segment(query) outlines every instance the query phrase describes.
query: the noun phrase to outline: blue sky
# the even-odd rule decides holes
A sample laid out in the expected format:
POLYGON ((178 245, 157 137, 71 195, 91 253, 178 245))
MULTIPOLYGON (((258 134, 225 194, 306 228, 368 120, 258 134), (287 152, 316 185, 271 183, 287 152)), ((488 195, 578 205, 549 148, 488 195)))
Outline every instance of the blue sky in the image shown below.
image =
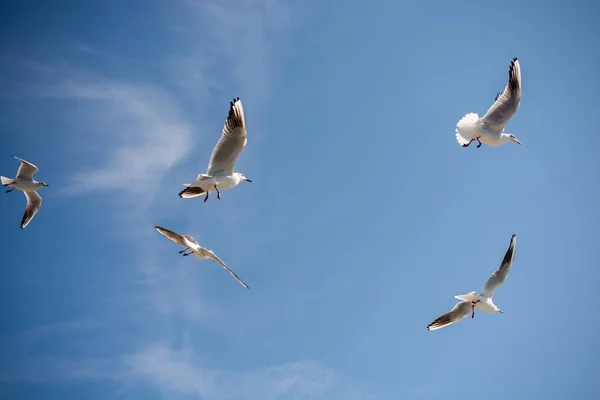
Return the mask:
POLYGON ((597 398, 600 394, 596 308, 600 211, 597 111, 600 107, 600 55, 597 48, 599 6, 592 2, 376 1, 128 1, 3 2, 0 17, 0 174, 12 177, 18 165, 13 154, 39 166, 38 179, 47 182, 42 209, 24 231, 18 227, 26 201, 21 193, 0 194, 0 297, 0 394, 9 399, 146 399, 261 400, 466 399, 597 398), (247 117, 248 143, 235 168, 254 181, 223 193, 222 198, 180 200, 176 193, 205 169, 227 114, 230 99, 241 96, 247 117), (517 56, 524 76, 522 106, 507 126, 524 144, 462 149, 454 138, 455 123, 469 111, 483 115, 506 83, 509 61, 517 56), (499 264, 514 232, 518 238, 513 270, 493 298, 505 314, 481 314, 439 331, 427 332, 425 326, 456 303, 454 295, 480 289, 499 264), (177 256, 178 248, 152 229, 157 224, 192 236, 215 252, 251 287, 246 291, 216 264, 177 256))

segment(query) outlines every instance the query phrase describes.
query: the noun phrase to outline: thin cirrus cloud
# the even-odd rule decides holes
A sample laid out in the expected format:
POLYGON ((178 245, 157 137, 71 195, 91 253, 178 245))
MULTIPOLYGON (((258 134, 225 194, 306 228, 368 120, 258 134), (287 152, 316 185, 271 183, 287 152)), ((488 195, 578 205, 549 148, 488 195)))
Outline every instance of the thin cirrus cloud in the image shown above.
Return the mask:
POLYGON ((360 399, 364 398, 358 389, 352 387, 333 371, 315 362, 306 360, 259 368, 238 371, 234 370, 216 369, 202 366, 192 349, 186 346, 180 350, 175 350, 166 345, 157 343, 147 347, 139 353, 126 357, 125 362, 129 370, 123 375, 123 379, 141 382, 158 389, 166 395, 185 395, 203 399, 226 400, 242 399, 247 400, 296 399, 302 398, 321 399, 360 399))
POLYGON ((97 123, 96 135, 108 135, 109 140, 101 141, 101 152, 105 156, 96 167, 76 172, 73 176, 74 185, 80 193, 88 191, 112 189, 128 191, 134 194, 149 194, 158 187, 161 177, 172 167, 183 160, 192 148, 192 126, 182 114, 176 101, 164 90, 149 84, 132 84, 103 79, 81 81, 75 80, 67 80, 56 90, 54 95, 83 102, 93 108, 90 114, 92 124, 97 123))
POLYGON ((148 345, 139 352, 126 355, 121 358, 72 358, 47 356, 31 359, 24 365, 13 364, 11 368, 3 368, 0 381, 10 381, 38 383, 90 381, 112 381, 126 388, 142 387, 155 389, 162 394, 164 398, 180 398, 220 400, 257 400, 296 399, 333 400, 337 399, 352 400, 365 400, 370 397, 360 388, 353 385, 334 371, 313 360, 305 360, 242 370, 213 368, 204 365, 191 347, 185 346, 179 350, 160 342, 156 342, 148 345))

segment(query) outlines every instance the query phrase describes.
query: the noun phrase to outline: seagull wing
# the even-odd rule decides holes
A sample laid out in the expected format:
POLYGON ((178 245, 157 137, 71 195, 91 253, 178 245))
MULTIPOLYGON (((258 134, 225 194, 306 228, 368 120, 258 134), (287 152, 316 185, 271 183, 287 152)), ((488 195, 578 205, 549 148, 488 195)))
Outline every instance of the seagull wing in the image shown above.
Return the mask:
POLYGON ((33 175, 39 170, 36 166, 32 164, 27 161, 15 156, 11 156, 16 160, 20 161, 21 164, 18 170, 17 174, 17 178, 30 181, 33 180, 33 175))
POLYGON ((172 231, 165 228, 159 226, 155 226, 155 228, 159 233, 173 242, 182 246, 187 247, 186 243, 184 241, 184 237, 172 231))
POLYGON ((435 320, 427 326, 427 330, 437 330, 458 322, 469 315, 472 311, 472 306, 471 302, 467 301, 463 301, 456 304, 452 309, 452 310, 442 315, 435 320))
POLYGON ((481 294, 486 297, 491 298, 495 290, 504 283, 511 268, 515 252, 516 244, 516 235, 513 233, 510 243, 503 260, 500 266, 490 277, 485 284, 481 294))
POLYGON ((212 260, 217 262, 221 264, 226 271, 243 286, 248 289, 250 287, 240 279, 219 257, 212 251, 208 249, 203 248, 203 251, 206 256, 212 260))
POLYGON ((37 213, 41 206, 42 202, 42 198, 37 192, 33 191, 23 191, 27 199, 27 203, 26 207, 21 223, 21 229, 25 228, 37 213))
POLYGON ((509 68, 509 80, 502 94, 497 95, 494 103, 480 121, 489 128, 497 132, 502 132, 507 123, 517 111, 520 105, 522 94, 522 85, 520 65, 518 59, 514 57, 509 68))
POLYGON ((230 110, 226 122, 222 131, 222 135, 220 139, 213 150, 206 175, 213 176, 216 174, 223 174, 230 175, 233 173, 236 161, 241 152, 246 145, 247 141, 245 118, 242 103, 239 97, 230 102, 230 110))

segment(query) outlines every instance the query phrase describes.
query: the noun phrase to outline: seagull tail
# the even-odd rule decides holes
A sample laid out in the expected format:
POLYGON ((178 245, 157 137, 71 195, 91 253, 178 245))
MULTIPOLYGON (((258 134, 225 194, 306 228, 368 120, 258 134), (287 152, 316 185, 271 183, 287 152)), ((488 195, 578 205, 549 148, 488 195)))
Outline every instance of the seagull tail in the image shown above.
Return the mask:
POLYGON ((473 135, 474 128, 473 126, 479 119, 478 114, 474 113, 467 114, 457 123, 455 131, 456 131, 456 138, 458 142, 461 146, 469 144, 470 140, 474 138, 473 135))
POLYGON ((0 176, 0 177, 2 184, 2 185, 6 186, 14 183, 16 181, 13 179, 2 176, 0 176))
POLYGON ((206 190, 202 189, 201 187, 193 186, 187 186, 186 188, 179 192, 179 194, 178 194, 180 198, 192 198, 201 196, 206 194, 206 190))

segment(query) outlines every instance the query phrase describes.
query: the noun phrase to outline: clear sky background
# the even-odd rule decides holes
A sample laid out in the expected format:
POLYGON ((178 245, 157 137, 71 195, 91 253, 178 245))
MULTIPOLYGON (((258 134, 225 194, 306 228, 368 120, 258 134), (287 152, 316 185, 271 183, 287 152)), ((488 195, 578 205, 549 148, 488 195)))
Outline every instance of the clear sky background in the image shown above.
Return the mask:
POLYGON ((0 174, 14 177, 19 163, 9 156, 20 156, 41 168, 35 178, 51 185, 40 192, 44 205, 26 230, 18 228, 26 204, 22 193, 0 194, 0 393, 3 399, 347 400, 428 399, 591 399, 600 397, 597 286, 599 282, 600 171, 598 113, 600 109, 599 5, 592 1, 275 1, 108 1, 3 1, 0 5, 0 174), (247 118, 248 144, 235 167, 253 181, 208 199, 181 200, 176 194, 205 168, 225 121, 231 98, 241 97, 247 118), (483 115, 506 84, 510 59, 519 57, 523 78, 522 107, 505 128, 524 144, 462 149, 455 140, 455 123, 469 111, 483 115), (513 270, 493 298, 505 314, 481 313, 433 333, 425 326, 456 303, 455 295, 479 290, 500 263, 513 233, 518 234, 513 270), (154 231, 155 224, 194 236, 199 243, 215 251, 251 288, 245 290, 215 263, 178 256, 178 247, 154 231))

